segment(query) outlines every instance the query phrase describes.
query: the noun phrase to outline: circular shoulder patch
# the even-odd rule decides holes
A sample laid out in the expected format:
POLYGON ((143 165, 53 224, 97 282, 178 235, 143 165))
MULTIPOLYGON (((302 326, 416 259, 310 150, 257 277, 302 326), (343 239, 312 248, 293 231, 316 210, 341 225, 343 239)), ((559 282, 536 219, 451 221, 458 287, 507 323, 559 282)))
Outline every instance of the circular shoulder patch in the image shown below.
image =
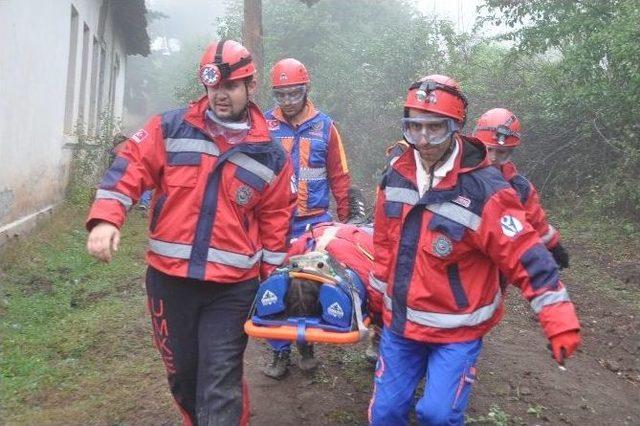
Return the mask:
POLYGON ((236 192, 236 196, 235 198, 237 203, 244 206, 248 203, 251 197, 252 193, 251 189, 248 186, 244 185, 238 188, 236 192))
POLYGON ((434 240, 433 245, 433 250, 436 255, 440 257, 446 257, 452 253, 453 247, 452 241, 444 235, 438 235, 438 237, 434 240))
POLYGON ((521 222, 515 217, 510 215, 503 215, 500 220, 502 231, 505 235, 509 237, 513 237, 519 233, 523 230, 523 226, 521 222))

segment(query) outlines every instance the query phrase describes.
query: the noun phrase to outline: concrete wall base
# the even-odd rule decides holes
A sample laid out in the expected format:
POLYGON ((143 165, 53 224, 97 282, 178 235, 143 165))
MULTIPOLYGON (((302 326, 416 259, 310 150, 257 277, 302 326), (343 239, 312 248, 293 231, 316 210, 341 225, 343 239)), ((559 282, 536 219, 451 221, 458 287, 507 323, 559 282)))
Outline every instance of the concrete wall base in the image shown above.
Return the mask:
POLYGON ((8 242, 13 241, 31 232, 42 221, 50 219, 54 212, 61 204, 59 201, 58 203, 52 204, 31 214, 6 225, 0 227, 0 251, 5 247, 8 242))

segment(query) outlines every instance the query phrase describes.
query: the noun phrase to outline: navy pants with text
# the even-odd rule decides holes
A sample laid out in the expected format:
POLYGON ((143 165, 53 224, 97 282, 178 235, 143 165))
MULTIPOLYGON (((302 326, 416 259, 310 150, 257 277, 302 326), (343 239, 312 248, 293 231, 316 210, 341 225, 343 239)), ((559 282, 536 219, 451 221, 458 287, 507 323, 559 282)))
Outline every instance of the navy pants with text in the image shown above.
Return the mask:
POLYGON ((243 356, 248 341, 243 326, 257 291, 258 279, 230 284, 224 284, 169 276, 149 266, 146 278, 147 293, 154 334, 154 342, 162 356, 166 369, 171 392, 181 411, 184 425, 231 425, 246 424, 248 420, 248 397, 246 385, 243 380, 243 356))

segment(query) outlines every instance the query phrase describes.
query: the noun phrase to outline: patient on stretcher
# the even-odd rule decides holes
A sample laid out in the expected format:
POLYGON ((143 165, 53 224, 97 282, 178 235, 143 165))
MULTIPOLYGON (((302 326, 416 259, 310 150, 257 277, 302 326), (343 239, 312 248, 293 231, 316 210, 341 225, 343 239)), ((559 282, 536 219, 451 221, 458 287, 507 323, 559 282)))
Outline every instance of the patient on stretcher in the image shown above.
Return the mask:
MULTIPOLYGON (((371 227, 329 222, 316 226, 292 242, 286 264, 263 282, 259 288, 250 319, 245 323, 245 330, 249 336, 267 339, 273 349, 274 362, 263 370, 268 377, 279 379, 285 376, 289 362, 291 342, 295 342, 301 357, 299 364, 301 370, 310 371, 309 365, 317 364, 313 357, 313 343, 349 344, 359 342, 366 334, 367 324, 379 322, 382 305, 382 293, 371 285, 370 278, 373 268, 373 240, 371 227)), ((377 358, 379 326, 376 333, 370 333, 371 340, 365 354, 367 359, 373 363, 377 358)))
MULTIPOLYGON (((300 255, 291 257, 286 267, 280 269, 260 285, 256 298, 254 314, 251 318, 256 325, 269 326, 286 326, 295 327, 295 332, 290 328, 291 334, 286 340, 307 341, 313 343, 314 339, 302 334, 304 329, 311 327, 334 333, 345 333, 356 331, 366 334, 366 289, 357 274, 341 265, 326 252, 313 251, 300 255)), ((330 338, 324 342, 333 343, 330 338)))

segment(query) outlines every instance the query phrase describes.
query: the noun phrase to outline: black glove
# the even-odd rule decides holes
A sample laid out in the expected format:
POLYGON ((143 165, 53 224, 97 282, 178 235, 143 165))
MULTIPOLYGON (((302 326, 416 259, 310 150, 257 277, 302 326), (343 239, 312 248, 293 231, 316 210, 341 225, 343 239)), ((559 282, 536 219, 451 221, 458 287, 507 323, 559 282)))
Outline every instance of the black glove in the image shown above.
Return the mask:
POLYGON ((549 249, 554 259, 557 264, 559 269, 569 268, 569 254, 561 244, 558 245, 551 249, 549 249))

